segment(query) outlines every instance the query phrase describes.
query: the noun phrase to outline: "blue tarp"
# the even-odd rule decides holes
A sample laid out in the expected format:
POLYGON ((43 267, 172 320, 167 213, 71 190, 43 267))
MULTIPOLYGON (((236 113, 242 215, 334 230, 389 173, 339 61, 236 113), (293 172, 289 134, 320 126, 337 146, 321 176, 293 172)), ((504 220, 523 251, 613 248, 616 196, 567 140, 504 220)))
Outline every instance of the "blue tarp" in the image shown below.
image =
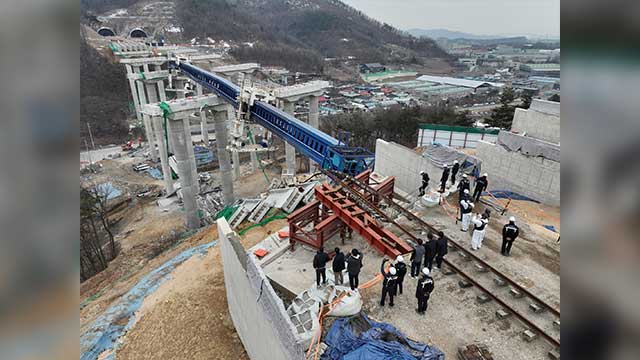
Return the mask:
MULTIPOLYGON (((81 360, 95 360, 102 352, 115 349, 117 339, 132 327, 135 320, 134 314, 140 307, 147 296, 151 294, 165 281, 169 279, 174 268, 193 256, 197 254, 205 255, 210 247, 216 246, 217 240, 212 242, 193 247, 182 252, 145 276, 115 304, 111 306, 91 324, 87 331, 80 335, 81 360)), ((114 360, 116 354, 112 353, 103 359, 107 360, 114 360)))
MULTIPOLYGON (((538 203, 540 202, 530 198, 511 191, 499 190, 496 190, 488 192, 496 198, 510 199, 517 200, 531 201, 532 202, 538 203)), ((483 192, 483 195, 487 195, 487 192, 483 192)))
POLYGON ((325 338, 325 342, 328 346, 321 358, 323 360, 378 360, 394 359, 403 360, 444 360, 445 356, 439 349, 407 339, 403 334, 390 324, 372 321, 363 313, 347 318, 340 318, 334 321, 325 338), (361 329, 354 330, 354 325, 361 329))
POLYGON ((115 187, 114 187, 112 183, 108 182, 96 185, 96 189, 101 196, 101 197, 106 195, 108 201, 109 200, 110 200, 117 197, 121 195, 121 191, 115 187))
POLYGON ((149 174, 149 175, 155 179, 161 180, 163 179, 163 175, 161 171, 159 169, 153 168, 151 168, 145 171, 149 174))
POLYGON ((558 233, 557 229, 552 225, 541 225, 545 228, 554 232, 558 233))
POLYGON ((207 148, 206 147, 198 146, 194 146, 194 153, 197 166, 198 166, 210 163, 216 159, 216 157, 214 153, 207 148))

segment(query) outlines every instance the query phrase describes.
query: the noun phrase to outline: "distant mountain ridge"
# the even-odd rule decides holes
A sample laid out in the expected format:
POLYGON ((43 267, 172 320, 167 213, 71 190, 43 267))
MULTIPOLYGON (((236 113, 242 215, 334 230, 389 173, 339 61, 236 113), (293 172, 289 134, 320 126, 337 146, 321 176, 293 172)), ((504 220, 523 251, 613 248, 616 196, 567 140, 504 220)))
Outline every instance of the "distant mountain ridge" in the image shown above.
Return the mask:
POLYGON ((454 39, 461 39, 484 40, 488 40, 493 39, 504 38, 504 36, 481 35, 468 33, 459 31, 455 31, 444 29, 428 29, 412 28, 412 29, 405 30, 410 34, 416 37, 427 37, 436 40, 442 38, 453 40, 454 39))

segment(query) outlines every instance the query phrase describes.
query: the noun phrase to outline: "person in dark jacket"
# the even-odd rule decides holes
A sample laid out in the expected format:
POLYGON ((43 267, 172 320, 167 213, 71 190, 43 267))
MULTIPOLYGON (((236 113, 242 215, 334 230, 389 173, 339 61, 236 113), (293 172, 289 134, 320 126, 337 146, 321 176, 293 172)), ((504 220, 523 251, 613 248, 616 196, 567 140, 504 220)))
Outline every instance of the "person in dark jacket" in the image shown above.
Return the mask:
POLYGON ((397 290, 397 282, 398 278, 397 271, 395 267, 391 266, 388 271, 385 271, 385 264, 390 260, 385 258, 382 262, 381 267, 381 273, 384 277, 382 287, 382 291, 380 303, 380 306, 384 306, 385 302, 386 296, 389 295, 389 306, 392 307, 395 305, 393 300, 397 290))
POLYGON ((429 175, 425 172, 427 171, 421 171, 420 173, 421 177, 422 185, 419 189, 419 195, 422 196, 425 194, 425 190, 427 189, 429 181, 430 181, 429 175))
POLYGON ((394 266, 396 269, 398 278, 397 282, 398 294, 402 294, 403 292, 403 282, 407 271, 407 267, 405 263, 404 264, 404 259, 402 255, 398 255, 396 259, 396 264, 395 262, 394 266))
POLYGON ((483 175, 476 180, 476 182, 473 195, 473 199, 475 199, 475 202, 478 203, 482 192, 486 190, 488 187, 488 175, 489 174, 485 173, 483 175))
POLYGON ((362 256, 357 249, 352 249, 352 250, 346 261, 347 263, 347 271, 349 278, 350 286, 351 290, 356 290, 359 285, 359 273, 363 265, 362 260, 362 256))
POLYGON ((335 249, 335 255, 333 259, 332 265, 332 269, 334 273, 334 279, 336 285, 342 285, 344 281, 343 278, 343 271, 345 268, 345 256, 337 246, 335 249))
POLYGON ((326 284, 326 264, 329 260, 329 256, 324 252, 324 248, 320 247, 314 257, 313 261, 313 265, 316 272, 316 278, 317 286, 320 287, 320 280, 322 277, 322 285, 326 284))
POLYGON ((504 225, 502 232, 503 239, 502 243, 501 252, 503 256, 509 256, 512 245, 515 240, 519 234, 519 229, 515 222, 515 217, 511 216, 508 224, 504 225))
POLYGON ((417 239, 417 244, 414 249, 411 255, 411 277, 414 278, 418 276, 420 271, 421 265, 425 252, 425 248, 424 248, 422 239, 417 239))
POLYGON ((436 239, 434 239, 434 235, 430 232, 427 236, 427 241, 424 246, 425 247, 424 262, 424 267, 429 268, 430 271, 432 268, 433 261, 436 255, 436 239))
POLYGON ((455 184, 456 177, 459 170, 460 166, 457 160, 454 160, 452 169, 451 170, 451 181, 452 185, 455 184))
POLYGON ((434 282, 430 275, 430 271, 426 267, 422 269, 422 274, 418 281, 415 295, 418 300, 418 307, 416 310, 417 313, 424 315, 427 309, 429 297, 434 288, 434 282))
POLYGON ((438 269, 442 269, 442 264, 444 257, 448 252, 448 241, 445 237, 443 232, 439 230, 438 234, 438 238, 436 242, 436 265, 438 269))
POLYGON ((445 164, 444 167, 441 179, 440 178, 441 186, 440 192, 443 193, 445 192, 446 184, 448 180, 450 172, 449 166, 445 164))
POLYGON ((467 198, 467 200, 469 195, 470 189, 470 183, 466 174, 463 174, 461 179, 458 185, 459 201, 463 200, 463 195, 464 197, 465 191, 463 190, 466 190, 467 198))

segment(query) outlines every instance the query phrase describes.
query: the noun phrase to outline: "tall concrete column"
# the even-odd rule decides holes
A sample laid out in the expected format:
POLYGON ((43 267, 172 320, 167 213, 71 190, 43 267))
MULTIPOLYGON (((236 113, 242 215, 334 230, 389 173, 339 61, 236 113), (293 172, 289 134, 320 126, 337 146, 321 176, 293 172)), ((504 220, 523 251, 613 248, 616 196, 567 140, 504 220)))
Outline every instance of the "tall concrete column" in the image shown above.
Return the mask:
MULTIPOLYGON (((151 122, 149 117, 142 115, 142 118, 145 129, 145 135, 149 144, 150 148, 154 149, 153 136, 153 132, 151 126, 151 122)), ((143 81, 139 80, 135 80, 138 96, 140 103, 140 107, 141 107, 149 102, 145 93, 143 81)), ((140 66, 132 69, 137 72, 140 70, 140 66)), ((152 156, 155 151, 153 149, 152 156)), ((154 156, 154 161, 156 158, 154 156)))
MULTIPOLYGON (((313 95, 309 97, 309 125, 317 129, 319 128, 319 117, 318 100, 318 96, 313 95)), ((309 172, 317 171, 318 164, 310 159, 309 162, 309 172)))
POLYGON ((167 149, 167 144, 164 133, 163 124, 164 119, 161 117, 152 117, 152 123, 157 141, 160 158, 162 169, 165 188, 167 195, 173 192, 173 180, 171 174, 171 170, 169 165, 167 149))
POLYGON ((200 226, 200 222, 198 216, 196 197, 196 190, 197 180, 193 175, 191 164, 195 159, 189 157, 188 148, 191 144, 190 136, 185 131, 185 122, 189 121, 179 117, 178 119, 168 120, 169 134, 173 139, 175 147, 175 154, 181 186, 182 199, 184 204, 185 218, 186 225, 188 229, 195 229, 200 226))
MULTIPOLYGON (((296 156, 295 147, 291 145, 285 141, 285 148, 286 164, 285 175, 295 176, 296 172, 296 160, 295 162, 296 156)), ((295 107, 295 103, 287 101, 283 101, 283 110, 290 115, 294 115, 295 107)))
POLYGON ((233 164, 233 176, 234 180, 239 180, 240 178, 240 167, 239 152, 237 151, 231 151, 233 164))
POLYGON ((190 159, 193 159, 190 163, 192 175, 196 180, 195 184, 195 188, 198 193, 199 191, 199 185, 197 171, 197 165, 195 159, 195 154, 193 146, 189 117, 187 116, 184 120, 184 131, 187 137, 187 153, 190 159))
MULTIPOLYGON (((233 174, 234 180, 238 180, 240 177, 240 164, 239 153, 236 151, 231 151, 232 160, 233 164, 233 174)), ((236 113, 234 108, 230 105, 226 106, 227 119, 228 125, 232 125, 236 119, 236 113)))
MULTIPOLYGON (((147 94, 147 99, 149 104, 153 104, 158 102, 157 87, 156 83, 145 83, 145 87, 147 94)), ((151 150, 151 156, 154 161, 158 161, 158 153, 156 149, 157 139, 155 139, 155 134, 152 129, 152 125, 150 117, 148 121, 151 130, 150 132, 151 138, 148 139, 151 150)))
POLYGON ((227 126, 227 116, 226 112, 214 112, 214 119, 216 142, 217 154, 221 179, 221 184, 225 206, 231 205, 235 200, 233 189, 232 169, 230 163, 228 151, 225 149, 228 143, 227 126))
MULTIPOLYGON (((136 117, 138 121, 142 121, 142 119, 140 101, 136 85, 136 81, 133 79, 129 79, 129 84, 133 102, 134 104, 135 109, 136 117)), ((134 73, 133 68, 131 65, 126 65, 126 71, 128 75, 134 73)))
MULTIPOLYGON (((204 143, 207 148, 209 147, 209 139, 207 119, 206 112, 203 108, 200 112, 201 128, 201 132, 202 138, 204 143)), ((203 88, 201 85, 197 84, 196 89, 197 87, 197 95, 203 95, 203 88)))

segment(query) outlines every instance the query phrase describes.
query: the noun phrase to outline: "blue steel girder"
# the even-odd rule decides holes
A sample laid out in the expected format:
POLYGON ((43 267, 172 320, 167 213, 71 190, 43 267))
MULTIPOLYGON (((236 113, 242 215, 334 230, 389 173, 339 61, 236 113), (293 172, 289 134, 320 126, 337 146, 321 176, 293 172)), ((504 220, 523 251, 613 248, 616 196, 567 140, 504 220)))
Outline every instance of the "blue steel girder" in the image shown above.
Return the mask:
MULTIPOLYGON (((322 168, 327 168, 355 175, 373 166, 374 155, 365 149, 348 147, 336 139, 265 102, 256 101, 250 110, 251 119, 275 134, 294 147, 305 156, 320 164, 322 168)), ((171 61, 170 67, 179 69, 196 82, 210 90, 237 108, 240 88, 231 82, 221 77, 187 63, 171 61)))

